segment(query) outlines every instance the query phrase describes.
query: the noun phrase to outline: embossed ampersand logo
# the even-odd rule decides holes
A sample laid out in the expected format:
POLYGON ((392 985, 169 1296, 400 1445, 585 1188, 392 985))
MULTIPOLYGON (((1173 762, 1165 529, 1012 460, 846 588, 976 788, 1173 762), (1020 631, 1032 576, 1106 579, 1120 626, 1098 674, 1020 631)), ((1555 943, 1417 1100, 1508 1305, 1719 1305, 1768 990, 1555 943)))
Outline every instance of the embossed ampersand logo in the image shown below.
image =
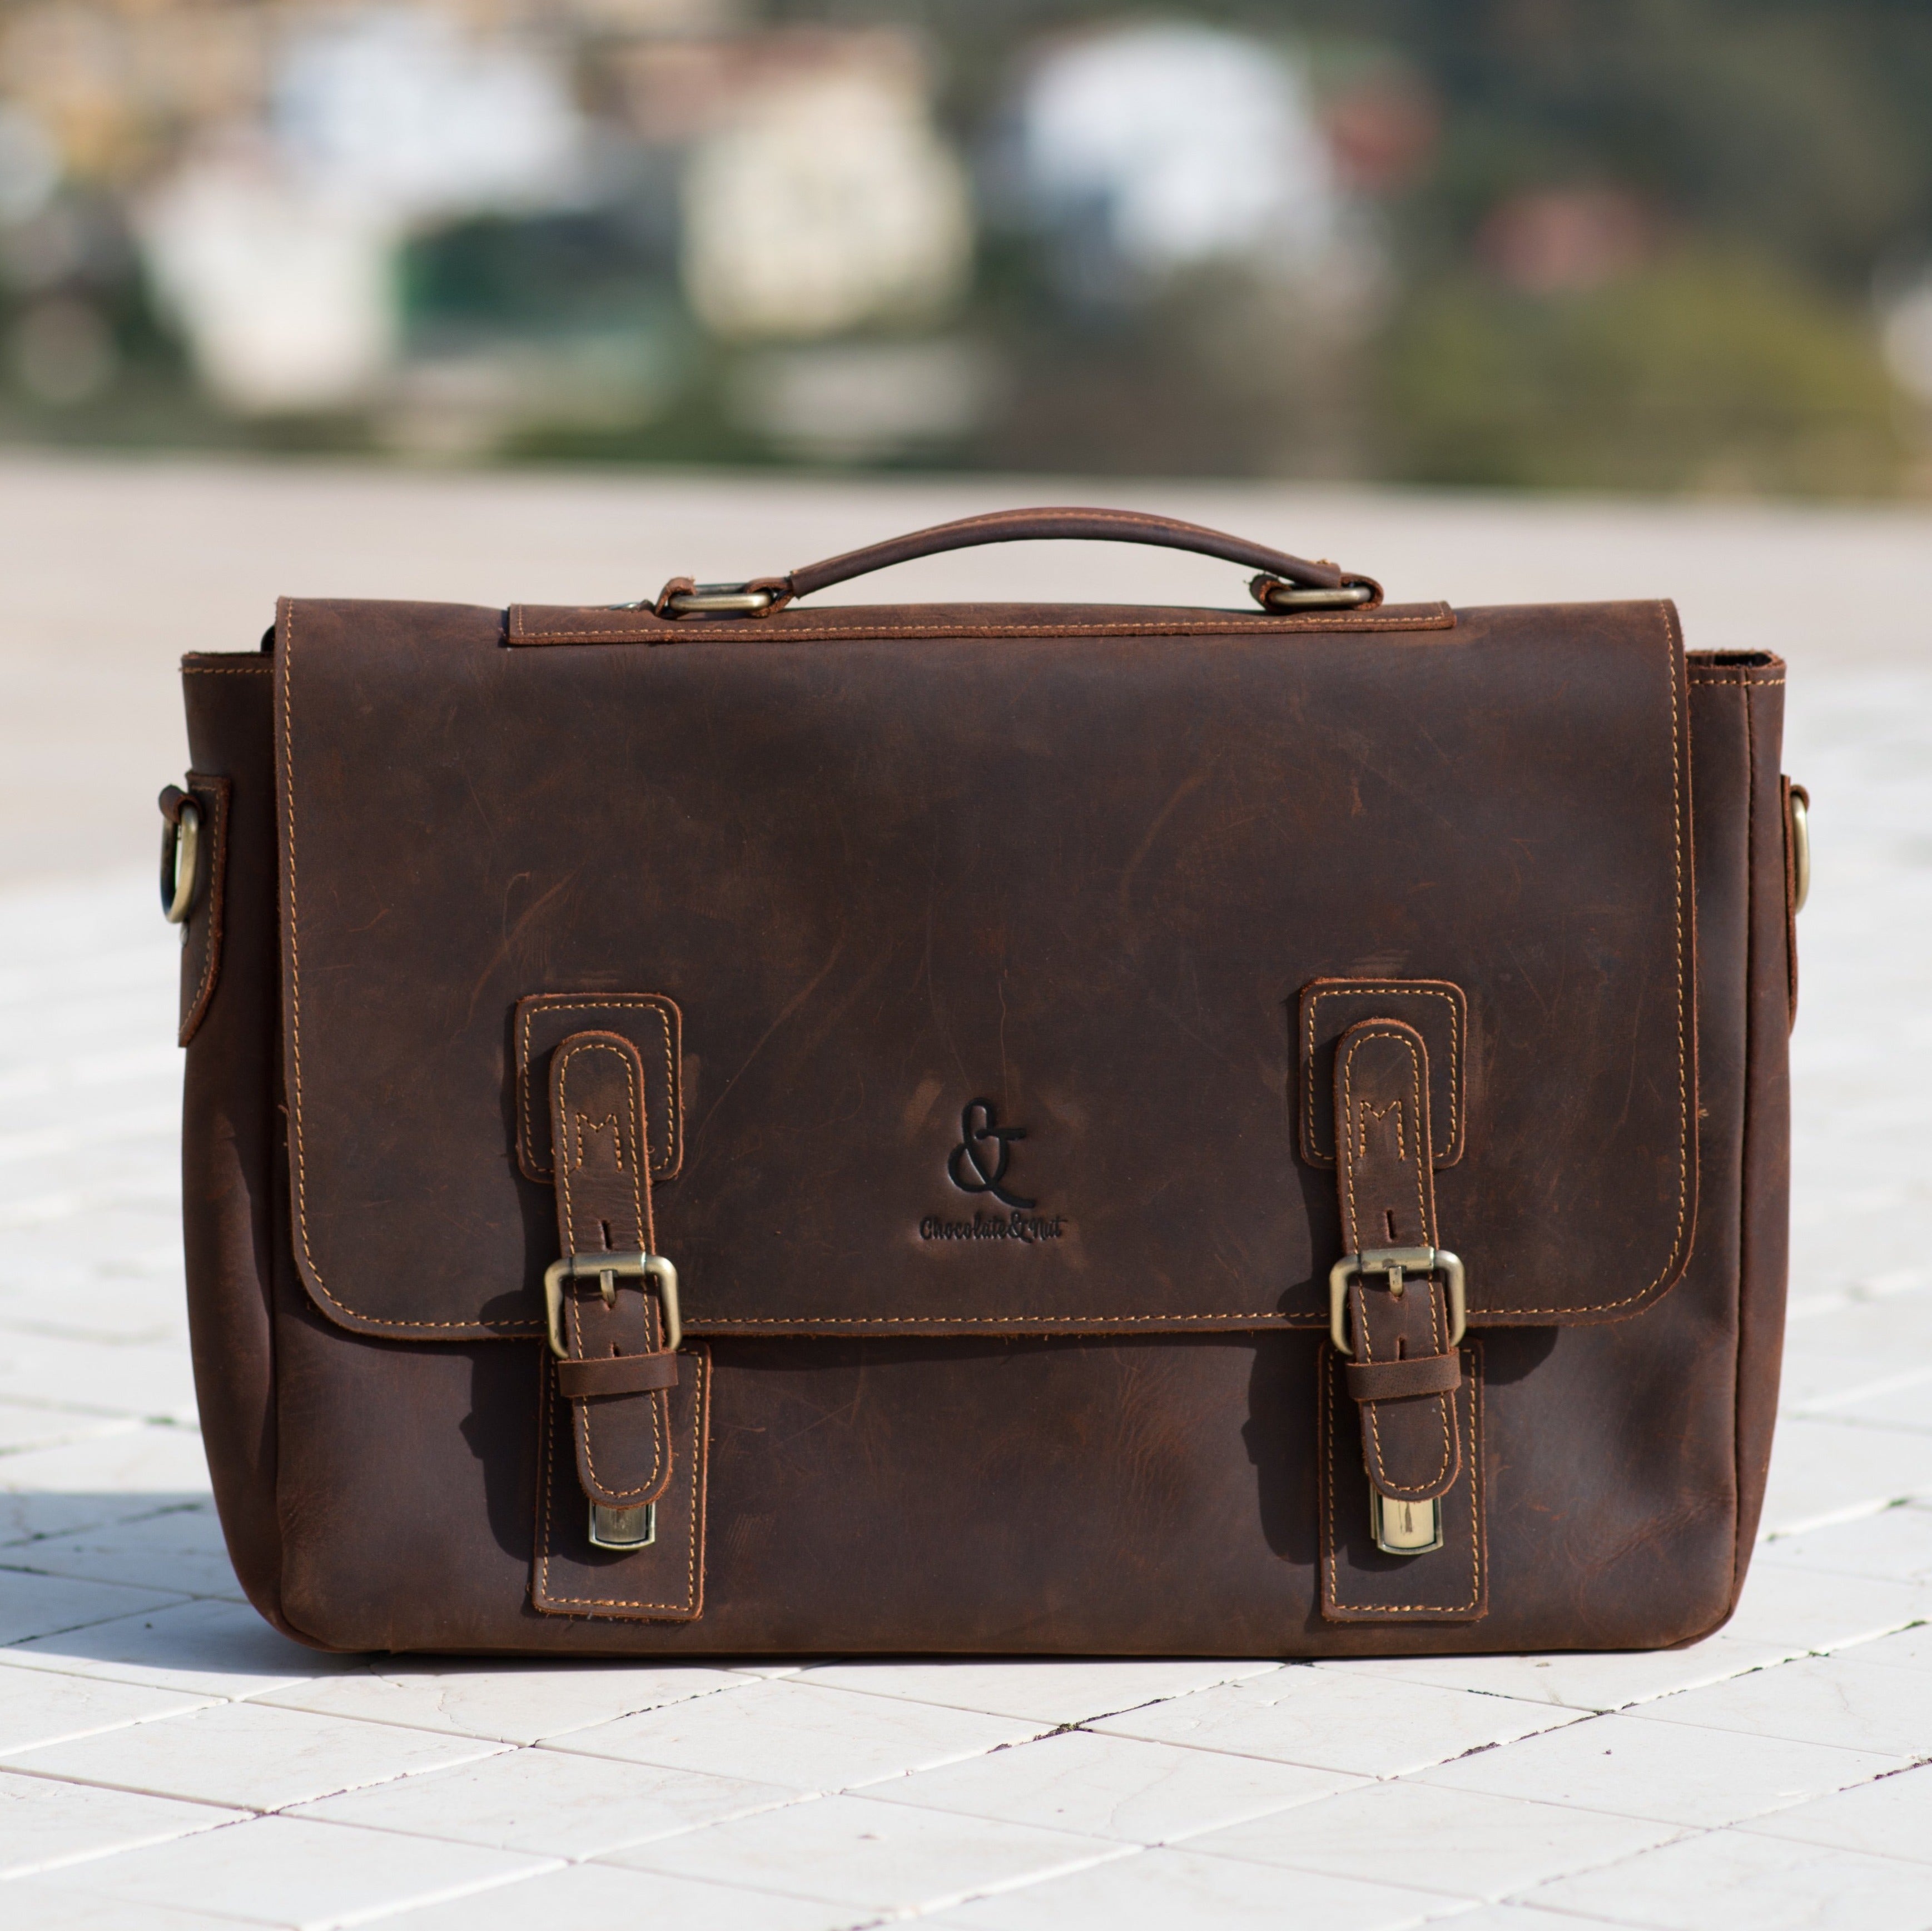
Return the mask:
POLYGON ((955 1186, 969 1194, 988 1194, 1010 1207, 1031 1210, 1036 1201, 1011 1193, 1003 1185, 1010 1159, 1010 1142, 1026 1138, 1025 1129, 999 1126, 992 1102, 976 1099, 966 1105, 962 1116, 962 1142, 953 1149, 948 1162, 948 1174, 955 1186))

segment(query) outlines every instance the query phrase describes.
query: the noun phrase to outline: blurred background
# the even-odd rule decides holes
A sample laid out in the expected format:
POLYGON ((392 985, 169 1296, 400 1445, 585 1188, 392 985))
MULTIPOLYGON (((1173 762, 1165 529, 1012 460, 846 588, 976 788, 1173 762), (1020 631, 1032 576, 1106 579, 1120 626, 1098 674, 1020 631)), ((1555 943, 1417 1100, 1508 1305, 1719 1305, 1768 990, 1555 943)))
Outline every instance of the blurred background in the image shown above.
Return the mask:
POLYGON ((1932 7, 1896 0, 1237 0, 1141 10, 1056 0, 0 0, 0 442, 17 445, 325 452, 449 462, 558 461, 1141 474, 1760 496, 1932 497, 1932 7))

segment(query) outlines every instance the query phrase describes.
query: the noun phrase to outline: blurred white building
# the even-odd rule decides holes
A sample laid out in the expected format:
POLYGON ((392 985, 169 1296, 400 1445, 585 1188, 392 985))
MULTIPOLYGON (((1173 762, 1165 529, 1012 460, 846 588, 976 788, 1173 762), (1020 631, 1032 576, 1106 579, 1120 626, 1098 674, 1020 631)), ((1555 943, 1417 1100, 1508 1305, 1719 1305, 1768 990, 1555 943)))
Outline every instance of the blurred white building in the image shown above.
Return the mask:
POLYGON ((1922 404, 1932 405, 1932 268, 1928 268, 1910 283, 1891 295, 1881 305, 1882 339, 1888 367, 1899 385, 1922 404))
POLYGON ((1058 43, 1039 57, 1019 88, 1005 167, 1011 188, 1033 218, 1064 232, 1078 271, 1102 283, 1112 275, 1166 276, 1216 259, 1246 260, 1264 274, 1291 280, 1312 271, 1335 241, 1340 209, 1334 169, 1299 67, 1283 52, 1250 37, 1187 24, 1118 26, 1058 43))
POLYGON ((202 385, 225 406, 242 414, 323 412, 364 400, 393 358, 400 321, 391 271, 397 231, 388 211, 319 193, 293 178, 280 157, 262 142, 239 140, 188 162, 151 197, 140 215, 139 233, 152 286, 161 306, 179 329, 202 385))
POLYGON ((698 136, 688 161, 682 198, 682 278, 694 310, 710 329, 724 337, 811 339, 871 325, 918 322, 941 313, 964 292, 970 273, 974 227, 969 182, 962 164, 932 121, 922 63, 901 36, 843 36, 789 73, 776 65, 746 81, 720 124, 698 136))
POLYGON ((346 15, 293 37, 277 57, 265 127, 224 130, 204 140, 143 199, 136 225, 152 284, 182 331, 202 381, 226 406, 243 413, 324 412, 364 402, 396 357, 401 322, 394 267, 401 240, 416 226, 465 214, 550 205, 572 193, 580 175, 583 129, 564 74, 539 49, 514 41, 473 39, 442 13, 401 8, 346 15))
POLYGON ((293 40, 282 55, 272 91, 269 121, 278 146, 304 184, 325 197, 410 223, 487 209, 510 210, 550 206, 570 193, 580 177, 584 129, 565 71, 536 43, 470 35, 441 12, 398 7, 331 21, 293 40))

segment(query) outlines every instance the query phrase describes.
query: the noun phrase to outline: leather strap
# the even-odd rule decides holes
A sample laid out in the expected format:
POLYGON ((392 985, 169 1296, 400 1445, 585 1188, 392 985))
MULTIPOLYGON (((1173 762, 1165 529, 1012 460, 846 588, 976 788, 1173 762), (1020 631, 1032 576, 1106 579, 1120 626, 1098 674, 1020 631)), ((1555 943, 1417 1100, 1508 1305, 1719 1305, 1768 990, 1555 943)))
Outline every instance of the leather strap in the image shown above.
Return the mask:
MULTIPOLYGON (((1348 1292, 1352 1358, 1347 1386, 1360 1406, 1365 1466, 1374 1488, 1394 1500, 1421 1501, 1445 1494, 1457 1480, 1462 1459, 1453 1394, 1462 1378, 1458 1357, 1449 1348, 1450 1318, 1445 1290, 1436 1274, 1408 1276, 1398 1291, 1384 1273, 1361 1274, 1348 1292)), ((1427 1048, 1418 1031, 1398 1020, 1374 1017, 1349 1028, 1337 1045, 1334 1078, 1337 1187, 1346 1251, 1436 1246, 1431 1155, 1427 1048)))
POLYGON ((608 1301, 594 1268, 596 1256, 654 1252, 644 1072, 635 1045, 616 1033, 586 1030, 568 1035, 552 1054, 550 1078, 552 1139, 560 1246, 583 1264, 563 1288, 562 1326, 569 1359, 557 1363, 557 1391, 572 1404, 578 1474, 586 1495, 607 1507, 635 1507, 657 1498, 671 1479, 672 1458, 667 1390, 676 1384, 676 1357, 663 1350, 657 1297, 636 1280, 614 1279, 608 1301))

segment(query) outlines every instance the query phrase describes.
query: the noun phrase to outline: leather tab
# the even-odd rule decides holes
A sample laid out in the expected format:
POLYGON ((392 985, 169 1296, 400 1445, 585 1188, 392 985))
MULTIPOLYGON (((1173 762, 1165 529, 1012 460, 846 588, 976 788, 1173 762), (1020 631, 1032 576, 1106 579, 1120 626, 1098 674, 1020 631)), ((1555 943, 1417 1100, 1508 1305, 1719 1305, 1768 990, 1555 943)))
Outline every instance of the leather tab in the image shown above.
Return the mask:
POLYGON ((1297 1041, 1300 1093, 1297 1125, 1302 1156, 1310 1165, 1334 1166, 1336 1159, 1334 1093, 1336 1057, 1341 1040, 1352 1027, 1369 1018, 1393 1018, 1415 1028, 1424 1041, 1427 1056, 1431 1163, 1438 1171, 1458 1163, 1465 1144, 1468 1021, 1466 997, 1460 986, 1446 979, 1328 977, 1312 980, 1300 991, 1297 1041))
POLYGON ((675 1382, 675 1358, 664 1354, 657 1297, 630 1280, 612 1282, 608 1300, 593 1267, 596 1255, 654 1252, 644 1074, 636 1045, 616 1033, 584 1030, 566 1037, 552 1054, 549 1087, 559 1235, 562 1252, 586 1263, 565 1285, 562 1306, 565 1340, 576 1386, 558 1389, 571 1403, 578 1477, 585 1495, 609 1507, 635 1507, 658 1498, 670 1481, 672 1459, 667 1389, 675 1382), (628 1393, 593 1386, 597 1373, 656 1377, 662 1369, 631 1366, 640 1356, 669 1366, 670 1379, 650 1379, 628 1393))
MULTIPOLYGON (((1337 1184, 1346 1249, 1350 1252, 1437 1244, 1431 1159, 1428 1051, 1420 1032, 1398 1020, 1375 1017, 1352 1027, 1338 1043, 1334 1077, 1337 1184)), ((1385 1497, 1414 1501, 1443 1495, 1455 1484, 1462 1463, 1454 1411, 1448 1306, 1443 1285, 1434 1274, 1396 1280, 1365 1271, 1349 1289, 1352 1362, 1360 1369, 1429 1362, 1446 1385, 1441 1390, 1359 1394, 1364 1461, 1371 1483, 1385 1497)))
POLYGON ((567 1036, 586 1029, 614 1033, 636 1045, 643 1071, 646 1135, 651 1179, 658 1183, 675 1177, 681 1164, 683 1095, 681 1013, 674 1002, 661 994, 591 991, 535 994, 518 1000, 512 1025, 515 1066, 518 1165, 525 1178, 547 1185, 554 1183, 549 1102, 549 1074, 554 1050, 567 1036))
MULTIPOLYGON (((643 1622, 690 1621, 701 1615, 704 1597, 710 1366, 708 1349, 699 1342, 679 1355, 679 1384, 666 1396, 650 1396, 651 1403, 668 1400, 675 1476, 654 1503, 654 1534, 650 1542, 625 1551, 599 1546, 590 1540, 590 1509, 574 1477, 570 1442, 572 1409, 546 1367, 541 1396, 536 1542, 530 1579, 531 1606, 542 1615, 643 1622)), ((578 1414, 586 1407, 635 1406, 626 1403, 578 1403, 578 1414)))
POLYGON ((1464 1345, 1460 1386, 1438 1399, 1449 1408, 1467 1477, 1440 1499, 1442 1546, 1426 1552, 1397 1555, 1378 1548, 1371 1524, 1369 1486, 1350 1418, 1340 1357, 1325 1344, 1318 1350, 1319 1600, 1322 1618, 1329 1623, 1400 1624, 1474 1622, 1486 1615, 1488 1593, 1483 1366, 1480 1344, 1464 1345))

